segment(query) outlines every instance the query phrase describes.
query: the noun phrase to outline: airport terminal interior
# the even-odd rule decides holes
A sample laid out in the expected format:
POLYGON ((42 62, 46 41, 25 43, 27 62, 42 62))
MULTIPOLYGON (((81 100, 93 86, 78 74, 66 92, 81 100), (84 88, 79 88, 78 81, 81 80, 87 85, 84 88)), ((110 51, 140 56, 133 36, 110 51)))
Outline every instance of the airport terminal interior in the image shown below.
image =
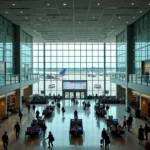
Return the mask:
POLYGON ((113 150, 126 150, 130 149, 143 150, 150 150, 150 0, 1 0, 0 3, 0 150, 4 149, 15 150, 18 148, 24 150, 40 150, 44 149, 65 150, 100 150, 108 149, 113 150), (17 131, 16 121, 21 129, 17 131), (54 144, 49 146, 49 140, 54 144), (105 136, 101 133, 105 129, 105 136), (20 133, 18 137, 16 133, 20 133))

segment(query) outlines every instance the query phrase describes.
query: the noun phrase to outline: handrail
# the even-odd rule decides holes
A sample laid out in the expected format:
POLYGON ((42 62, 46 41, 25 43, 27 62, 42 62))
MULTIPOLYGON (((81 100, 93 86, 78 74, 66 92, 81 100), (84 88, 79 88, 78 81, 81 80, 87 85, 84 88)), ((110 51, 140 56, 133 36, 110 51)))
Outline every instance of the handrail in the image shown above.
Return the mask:
MULTIPOLYGON (((129 82, 132 83, 139 84, 143 85, 150 86, 150 75, 135 74, 129 74, 129 82)), ((124 73, 114 73, 116 74, 111 74, 111 79, 118 79, 116 80, 126 81, 126 74, 124 73)))
POLYGON ((143 85, 150 86, 150 75, 134 74, 130 74, 129 77, 129 81, 130 83, 134 83, 143 85))
POLYGON ((111 74, 111 78, 113 79, 117 79, 122 81, 126 81, 126 74, 124 73, 113 73, 115 74, 111 74))
POLYGON ((22 75, 20 79, 20 75, 18 74, 10 74, 4 75, 0 74, 0 86, 2 86, 12 84, 19 83, 21 81, 26 81, 30 80, 37 79, 39 78, 39 74, 32 74, 22 75))

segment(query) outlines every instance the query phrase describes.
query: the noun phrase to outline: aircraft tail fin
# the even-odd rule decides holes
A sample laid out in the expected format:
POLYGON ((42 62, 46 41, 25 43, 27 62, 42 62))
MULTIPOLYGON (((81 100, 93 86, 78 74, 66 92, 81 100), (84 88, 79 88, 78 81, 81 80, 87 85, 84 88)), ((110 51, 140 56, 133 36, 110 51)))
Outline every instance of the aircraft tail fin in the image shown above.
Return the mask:
POLYGON ((61 76, 65 74, 66 70, 66 68, 65 68, 59 72, 59 76, 60 74, 61 76))

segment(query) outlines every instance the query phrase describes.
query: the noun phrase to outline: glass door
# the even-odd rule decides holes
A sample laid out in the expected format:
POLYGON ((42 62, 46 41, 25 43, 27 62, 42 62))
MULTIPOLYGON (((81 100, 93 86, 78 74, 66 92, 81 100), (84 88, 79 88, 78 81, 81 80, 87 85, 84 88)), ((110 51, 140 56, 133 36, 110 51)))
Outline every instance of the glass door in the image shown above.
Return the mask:
POLYGON ((74 98, 74 92, 70 92, 70 99, 74 98))
POLYGON ((65 92, 65 99, 68 99, 69 97, 69 92, 65 92))
POLYGON ((75 97, 76 99, 80 99, 80 92, 75 92, 75 97))
POLYGON ((81 92, 81 99, 84 99, 85 97, 85 92, 81 92))

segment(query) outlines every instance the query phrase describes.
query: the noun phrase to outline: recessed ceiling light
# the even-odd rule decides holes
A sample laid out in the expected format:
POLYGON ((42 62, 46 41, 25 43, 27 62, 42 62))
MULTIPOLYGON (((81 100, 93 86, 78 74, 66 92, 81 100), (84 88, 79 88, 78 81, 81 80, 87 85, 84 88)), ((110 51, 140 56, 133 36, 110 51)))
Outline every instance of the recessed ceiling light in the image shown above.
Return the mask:
POLYGON ((134 15, 133 18, 134 19, 135 19, 134 15))
POLYGON ((28 19, 28 17, 25 17, 25 19, 28 19))
POLYGON ((49 6, 49 3, 46 4, 49 6))
POLYGON ((79 23, 81 23, 80 21, 79 23))
POLYGON ((20 13, 23 13, 21 10, 20 13))
POLYGON ((41 19, 41 17, 38 18, 41 19))
POLYGON ((66 17, 67 19, 69 18, 67 17, 66 17))
POLYGON ((95 18, 94 16, 93 19, 95 18))
POLYGON ((68 4, 64 3, 62 4, 65 6, 68 4))
POLYGON ((120 15, 119 18, 120 19, 121 19, 120 15))
POLYGON ((5 11, 6 14, 9 12, 5 11))
POLYGON ((57 23, 56 21, 55 23, 57 23))
POLYGON ((14 6, 15 6, 15 4, 11 4, 14 6))
POLYGON ((125 22, 128 24, 130 22, 125 22))
POLYGON ((150 5, 150 3, 147 4, 150 5))
POLYGON ((96 4, 99 5, 100 5, 100 3, 96 4))
POLYGON ((131 3, 131 5, 134 5, 134 3, 131 3))
POLYGON ((142 13, 142 11, 139 12, 142 13))
POLYGON ((113 25, 112 28, 114 27, 113 25))

